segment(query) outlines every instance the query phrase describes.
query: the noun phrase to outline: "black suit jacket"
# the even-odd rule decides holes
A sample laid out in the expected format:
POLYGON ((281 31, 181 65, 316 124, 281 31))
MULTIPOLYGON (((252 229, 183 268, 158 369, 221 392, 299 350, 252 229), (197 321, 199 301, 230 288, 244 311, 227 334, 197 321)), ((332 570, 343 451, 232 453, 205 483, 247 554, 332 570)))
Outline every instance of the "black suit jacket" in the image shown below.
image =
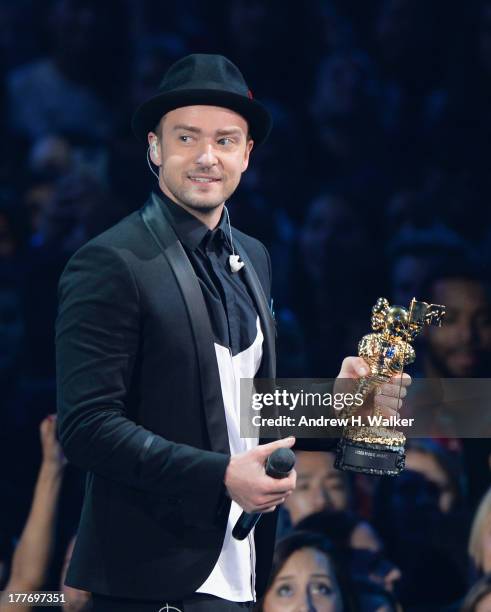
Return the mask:
MULTIPOLYGON (((158 197, 153 193, 146 205, 82 247, 69 261, 59 282, 59 310, 56 327, 58 414, 59 438, 68 460, 88 471, 86 491, 77 541, 66 580, 70 586, 112 596, 142 599, 180 599, 190 595, 206 580, 217 560, 222 546, 230 504, 223 482, 230 452, 213 337, 200 286, 189 261, 168 220, 158 197)), ((234 242, 243 261, 246 281, 255 300, 265 338, 260 376, 275 377, 274 323, 268 307, 271 279, 270 259, 262 243, 234 229, 234 242)), ((268 576, 274 543, 276 512, 265 515, 256 528, 256 592, 261 597, 268 576)))

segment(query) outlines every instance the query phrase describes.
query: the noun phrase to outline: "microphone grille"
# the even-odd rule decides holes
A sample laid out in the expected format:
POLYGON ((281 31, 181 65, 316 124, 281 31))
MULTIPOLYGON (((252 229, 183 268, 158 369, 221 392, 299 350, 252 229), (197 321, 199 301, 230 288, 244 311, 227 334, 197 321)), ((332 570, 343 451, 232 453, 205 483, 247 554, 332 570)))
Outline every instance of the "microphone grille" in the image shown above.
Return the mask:
POLYGON ((272 453, 268 459, 268 464, 271 469, 275 472, 279 473, 288 474, 294 466, 295 462, 295 455, 293 451, 289 448, 279 448, 272 453))

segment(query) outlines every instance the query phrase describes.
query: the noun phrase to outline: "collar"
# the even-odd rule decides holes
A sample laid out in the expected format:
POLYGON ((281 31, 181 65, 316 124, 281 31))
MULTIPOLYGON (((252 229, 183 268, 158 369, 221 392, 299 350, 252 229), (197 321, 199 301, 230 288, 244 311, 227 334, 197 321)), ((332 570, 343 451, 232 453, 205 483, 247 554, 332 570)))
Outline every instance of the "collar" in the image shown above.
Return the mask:
POLYGON ((177 204, 159 190, 153 192, 160 204, 165 207, 170 214, 172 226, 181 242, 188 248, 193 251, 202 246, 204 247, 218 240, 229 243, 228 225, 226 221, 226 213, 222 211, 221 219, 216 227, 212 230, 181 206, 177 204))

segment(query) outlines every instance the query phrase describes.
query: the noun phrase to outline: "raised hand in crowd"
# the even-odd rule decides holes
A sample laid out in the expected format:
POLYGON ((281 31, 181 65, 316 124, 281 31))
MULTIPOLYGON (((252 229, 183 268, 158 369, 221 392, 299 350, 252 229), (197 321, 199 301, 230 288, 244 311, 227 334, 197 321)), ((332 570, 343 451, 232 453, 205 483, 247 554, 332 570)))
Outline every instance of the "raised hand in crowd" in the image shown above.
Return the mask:
MULTIPOLYGON (((33 499, 28 517, 13 557, 11 573, 4 591, 17 593, 21 592, 41 590, 47 577, 54 546, 55 526, 60 493, 66 461, 56 438, 56 415, 51 414, 40 423, 40 433, 42 449, 42 461, 34 491, 33 499)), ((0 612, 9 612, 10 604, 3 600, 0 604, 0 612)), ((31 610, 30 605, 22 606, 16 605, 16 610, 31 610)))

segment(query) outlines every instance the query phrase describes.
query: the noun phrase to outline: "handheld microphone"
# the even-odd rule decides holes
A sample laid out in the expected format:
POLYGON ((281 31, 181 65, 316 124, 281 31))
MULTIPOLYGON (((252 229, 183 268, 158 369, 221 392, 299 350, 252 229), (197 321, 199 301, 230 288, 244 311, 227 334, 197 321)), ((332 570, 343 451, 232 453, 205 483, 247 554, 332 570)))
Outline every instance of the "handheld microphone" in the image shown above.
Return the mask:
MULTIPOLYGON (((268 457, 265 470, 267 475, 277 479, 287 478, 295 464, 295 453, 289 448, 279 448, 268 457)), ((262 516, 262 513, 250 513, 242 512, 242 513, 233 529, 232 534, 235 539, 240 540, 244 540, 262 516)))

